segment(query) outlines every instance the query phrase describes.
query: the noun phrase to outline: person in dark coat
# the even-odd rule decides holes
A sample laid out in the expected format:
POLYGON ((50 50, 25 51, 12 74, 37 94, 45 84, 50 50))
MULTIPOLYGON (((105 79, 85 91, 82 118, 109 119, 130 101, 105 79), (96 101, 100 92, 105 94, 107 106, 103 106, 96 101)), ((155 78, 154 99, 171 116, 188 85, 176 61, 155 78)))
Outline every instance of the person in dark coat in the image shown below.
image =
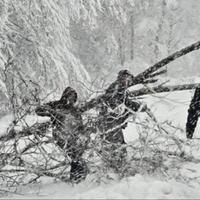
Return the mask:
POLYGON ((190 104, 188 111, 187 121, 186 126, 186 136, 188 139, 192 139, 194 133, 198 120, 198 119, 200 115, 200 84, 195 90, 195 92, 190 104))
POLYGON ((139 110, 143 112, 146 108, 146 105, 136 100, 134 100, 130 99, 127 89, 129 87, 132 85, 134 77, 133 76, 128 70, 121 70, 118 74, 117 80, 109 86, 109 87, 106 91, 101 104, 100 112, 99 114, 102 119, 102 124, 99 125, 102 126, 102 131, 105 132, 110 132, 106 135, 106 139, 111 142, 117 142, 121 144, 125 143, 122 131, 127 125, 127 120, 131 114, 132 116, 134 112, 140 111, 139 110), (113 131, 111 130, 114 129, 113 131))
POLYGON ((126 149, 121 148, 125 143, 124 136, 122 131, 127 125, 127 121, 135 112, 139 111, 144 112, 146 109, 146 105, 136 100, 130 99, 127 89, 129 87, 133 84, 134 76, 127 70, 121 70, 118 74, 117 80, 111 84, 105 93, 102 100, 99 114, 99 118, 97 126, 100 131, 105 142, 112 147, 107 149, 110 151, 110 155, 114 161, 110 161, 110 165, 115 169, 119 169, 123 164, 126 152, 126 149))
POLYGON ((53 132, 52 135, 55 140, 57 145, 65 152, 65 154, 71 158, 71 162, 70 179, 73 182, 79 182, 85 178, 87 173, 87 166, 85 162, 82 158, 82 156, 87 145, 87 139, 84 133, 84 128, 81 115, 77 108, 73 105, 77 102, 77 94, 75 90, 71 87, 67 87, 64 91, 60 99, 61 100, 50 102, 36 108, 36 114, 42 116, 50 116, 53 128, 53 132))

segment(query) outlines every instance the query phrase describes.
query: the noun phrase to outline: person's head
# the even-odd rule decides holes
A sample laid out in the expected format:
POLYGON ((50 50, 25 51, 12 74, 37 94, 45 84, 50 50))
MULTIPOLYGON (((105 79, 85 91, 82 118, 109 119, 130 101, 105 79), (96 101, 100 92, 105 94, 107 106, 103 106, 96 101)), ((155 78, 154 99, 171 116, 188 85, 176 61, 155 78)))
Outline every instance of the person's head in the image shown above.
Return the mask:
POLYGON ((132 85, 134 77, 128 70, 123 70, 119 71, 117 79, 122 87, 126 88, 132 85))
POLYGON ((60 101, 65 104, 74 105, 72 104, 76 103, 77 99, 77 93, 73 88, 69 87, 67 87, 64 91, 61 97, 60 101))

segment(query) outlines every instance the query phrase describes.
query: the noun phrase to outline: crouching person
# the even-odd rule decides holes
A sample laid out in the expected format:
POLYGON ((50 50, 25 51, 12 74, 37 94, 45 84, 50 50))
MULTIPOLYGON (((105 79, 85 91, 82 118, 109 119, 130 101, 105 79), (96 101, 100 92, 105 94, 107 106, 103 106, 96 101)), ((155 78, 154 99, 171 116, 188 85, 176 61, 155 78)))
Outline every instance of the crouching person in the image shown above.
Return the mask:
POLYGON ((190 104, 188 111, 187 121, 186 126, 186 136, 188 139, 192 139, 194 133, 198 120, 198 119, 200 115, 200 86, 198 86, 195 90, 195 92, 190 104))
POLYGON ((113 83, 110 86, 106 91, 103 99, 102 99, 97 126, 99 130, 102 134, 103 142, 105 144, 105 148, 103 148, 102 153, 104 150, 105 157, 109 157, 108 162, 111 168, 113 168, 116 172, 123 171, 123 167, 126 163, 126 150, 124 136, 122 130, 126 128, 128 121, 129 117, 134 115, 135 112, 139 111, 144 112, 146 109, 146 105, 136 100, 131 100, 128 94, 127 90, 128 86, 129 88, 133 83, 134 76, 127 70, 121 70, 118 74, 117 80, 113 83))
POLYGON ((73 105, 77 102, 77 94, 75 90, 71 87, 67 87, 64 91, 60 100, 47 103, 42 106, 36 107, 36 114, 42 116, 50 116, 53 128, 53 132, 52 135, 55 140, 57 145, 64 151, 66 156, 70 157, 71 161, 70 178, 71 181, 77 183, 85 179, 88 171, 87 166, 82 156, 87 145, 87 138, 84 134, 84 128, 81 115, 77 108, 73 105))

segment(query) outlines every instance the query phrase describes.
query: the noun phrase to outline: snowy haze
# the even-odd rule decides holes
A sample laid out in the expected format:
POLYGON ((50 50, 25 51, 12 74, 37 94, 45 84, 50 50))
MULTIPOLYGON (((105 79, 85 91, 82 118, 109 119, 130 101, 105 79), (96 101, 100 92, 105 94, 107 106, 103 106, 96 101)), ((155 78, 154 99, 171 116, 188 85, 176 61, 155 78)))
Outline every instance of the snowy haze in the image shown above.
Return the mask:
MULTIPOLYGON (((200 17, 199 13, 200 5, 199 1, 193 0, 113 0, 106 1, 104 0, 77 1, 71 0, 67 1, 63 0, 57 1, 36 0, 28 2, 25 0, 20 1, 16 0, 2 0, 0 3, 0 17, 1 21, 0 28, 0 73, 1 77, 0 82, 0 87, 3 93, 7 96, 11 95, 10 88, 11 80, 6 80, 3 70, 7 61, 10 56, 14 61, 14 65, 8 69, 12 76, 16 76, 16 84, 23 82, 20 78, 21 74, 28 83, 29 90, 22 83, 20 89, 15 92, 21 99, 26 97, 27 92, 32 91, 36 86, 40 91, 41 98, 47 93, 51 93, 59 95, 68 84, 74 87, 79 91, 80 98, 85 99, 90 94, 97 90, 101 91, 116 77, 116 73, 119 69, 128 68, 134 75, 142 71, 159 60, 184 47, 199 40, 199 29, 200 17)), ((196 51, 175 61, 168 66, 167 76, 177 78, 200 75, 199 66, 199 51, 196 51)))
MULTIPOLYGON (((104 92, 106 87, 116 79, 118 71, 122 69, 127 69, 135 76, 157 62, 175 52, 196 42, 200 39, 200 0, 29 0, 0 0, 0 136, 6 135, 7 131, 13 126, 12 121, 16 118, 20 119, 15 127, 18 131, 37 122, 47 122, 49 118, 37 117, 33 111, 38 104, 53 100, 59 99, 64 89, 69 85, 78 91, 78 103, 82 103, 91 98, 104 92)), ((200 198, 200 168, 199 159, 200 153, 199 149, 200 143, 200 125, 199 123, 194 134, 194 139, 189 142, 186 138, 185 127, 187 116, 187 112, 194 90, 150 95, 145 95, 141 101, 145 101, 158 122, 152 122, 145 113, 136 113, 124 132, 124 136, 128 145, 136 147, 127 152, 131 155, 135 153, 136 157, 140 153, 138 149, 142 149, 145 156, 154 161, 154 152, 165 151, 179 154, 183 152, 187 156, 185 160, 175 156, 164 157, 163 168, 159 168, 159 172, 150 173, 145 167, 141 169, 134 175, 118 180, 113 174, 109 174, 107 179, 98 182, 96 177, 89 175, 85 181, 75 186, 51 178, 43 177, 36 183, 20 187, 14 194, 8 194, 8 198, 108 198, 124 199, 137 198, 200 198), (156 135, 154 127, 163 126, 170 133, 166 136, 156 135), (141 141, 146 138, 148 142, 143 147, 141 141), (158 144, 155 151, 154 143, 158 144), (144 128, 142 124, 149 128, 144 128)), ((179 58, 164 67, 168 71, 159 77, 158 83, 169 85, 196 83, 200 83, 200 51, 198 50, 179 58)))

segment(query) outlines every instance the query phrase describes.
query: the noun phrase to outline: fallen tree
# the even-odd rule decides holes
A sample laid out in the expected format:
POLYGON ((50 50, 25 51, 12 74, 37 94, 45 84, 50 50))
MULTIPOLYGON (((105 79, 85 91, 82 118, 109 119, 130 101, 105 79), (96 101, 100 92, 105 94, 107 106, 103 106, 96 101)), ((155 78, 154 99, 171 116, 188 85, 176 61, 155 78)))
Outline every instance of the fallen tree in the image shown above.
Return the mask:
POLYGON ((133 97, 146 95, 158 93, 169 92, 179 91, 186 90, 191 90, 197 87, 200 84, 183 84, 183 85, 167 86, 163 86, 151 87, 153 88, 149 87, 144 88, 137 90, 135 90, 130 93, 130 96, 134 96, 133 97))
MULTIPOLYGON (((61 156, 64 155, 63 150, 58 148, 55 143, 54 139, 51 134, 47 135, 46 130, 51 126, 51 122, 47 122, 43 123, 37 123, 31 126, 27 126, 20 131, 15 131, 14 127, 16 123, 13 124, 13 128, 9 130, 7 134, 0 136, 0 141, 2 145, 0 154, 2 158, 2 162, 0 162, 0 176, 9 181, 13 177, 6 174, 14 173, 20 182, 16 182, 17 185, 21 183, 21 176, 24 176, 28 174, 32 174, 35 176, 29 180, 28 183, 35 181, 42 176, 47 176, 62 179, 60 180, 68 181, 67 176, 68 171, 66 170, 70 162, 61 156), (13 167, 10 169, 5 168, 8 165, 13 167), (23 148, 18 144, 25 143, 23 148), (57 158, 59 154, 62 158, 57 158)), ((200 41, 174 53, 161 61, 160 61, 143 72, 134 77, 132 84, 130 87, 138 84, 142 84, 145 86, 138 90, 133 90, 128 94, 132 97, 135 97, 157 93, 178 91, 194 89, 199 84, 188 84, 169 86, 162 84, 155 87, 149 87, 148 84, 157 82, 159 76, 166 73, 166 69, 161 68, 178 58, 200 48, 200 41)), ((170 139, 172 145, 180 147, 178 152, 164 152, 168 156, 172 154, 180 158, 183 154, 182 147, 183 143, 173 136, 170 135, 170 133, 164 134, 161 133, 167 131, 160 126, 152 116, 150 116, 153 122, 156 123, 156 127, 154 131, 160 135, 159 137, 170 139)), ((79 106, 80 111, 83 113, 97 106, 101 103, 105 94, 103 94, 86 102, 79 106)), ((138 155, 133 154, 132 158, 137 167, 136 171, 141 170, 141 165, 144 161, 154 169, 156 164, 159 168, 161 163, 152 163, 148 156, 140 158, 138 155), (148 161, 145 161, 147 157, 148 161)), ((131 148, 139 154, 143 151, 146 152, 145 145, 139 142, 139 144, 132 144, 131 148)), ((94 140, 94 145, 92 141, 87 151, 98 153, 99 144, 101 145, 99 141, 94 140)), ((163 156, 164 151, 156 148, 150 148, 151 144, 148 147, 152 155, 163 156)), ((147 125, 144 125, 144 130, 146 130, 147 125)), ((176 128, 172 127, 168 126, 168 128, 176 128)), ((155 142, 153 138, 151 142, 155 142)))
MULTIPOLYGON (((147 84, 157 82, 158 78, 155 79, 155 77, 159 76, 167 72, 166 68, 161 70, 161 68, 180 57, 185 55, 200 48, 200 41, 199 41, 195 43, 178 51, 163 59, 157 63, 152 66, 151 66, 141 73, 135 76, 132 85, 130 85, 130 87, 138 84, 144 84, 144 87, 138 90, 133 90, 128 94, 132 97, 136 97, 146 95, 166 92, 170 92, 187 90, 191 90, 196 88, 199 84, 188 84, 169 86, 163 86, 162 84, 158 86, 154 87, 148 87, 147 84)), ((12 128, 7 134, 0 137, 0 141, 7 141, 16 137, 17 136, 23 137, 39 133, 44 134, 46 128, 50 126, 51 122, 45 122, 47 123, 37 124, 32 125, 34 126, 28 127, 17 133, 12 128)), ((103 98, 104 98, 105 94, 101 94, 101 95, 86 102, 79 106, 79 110, 83 113, 97 106, 101 103, 103 98)), ((10 63, 10 59, 9 59, 7 65, 11 64, 10 63)))
POLYGON ((193 51, 200 49, 200 41, 193 43, 193 44, 182 49, 174 53, 158 62, 152 66, 151 66, 148 68, 143 72, 139 74, 135 77, 135 81, 134 84, 138 84, 143 82, 145 80, 152 76, 152 74, 168 64, 173 61, 180 57, 185 55, 193 51))
MULTIPOLYGON (((141 73, 135 76, 133 82, 133 83, 130 87, 134 85, 140 84, 144 84, 153 83, 157 81, 156 77, 162 74, 166 73, 166 70, 160 70, 160 69, 168 64, 173 61, 193 51, 200 49, 200 41, 197 42, 176 52, 158 62, 152 66, 151 66, 141 73)), ((135 91, 134 91, 130 94, 138 96, 149 94, 156 92, 157 93, 174 91, 185 90, 189 90, 193 89, 198 85, 196 84, 184 84, 186 85, 168 86, 164 86, 166 87, 159 86, 156 88, 147 88, 149 89, 143 88, 139 90, 135 91)), ((102 94, 95 98, 94 98, 80 106, 80 111, 84 112, 93 108, 99 104, 104 96, 104 94, 102 94)))

